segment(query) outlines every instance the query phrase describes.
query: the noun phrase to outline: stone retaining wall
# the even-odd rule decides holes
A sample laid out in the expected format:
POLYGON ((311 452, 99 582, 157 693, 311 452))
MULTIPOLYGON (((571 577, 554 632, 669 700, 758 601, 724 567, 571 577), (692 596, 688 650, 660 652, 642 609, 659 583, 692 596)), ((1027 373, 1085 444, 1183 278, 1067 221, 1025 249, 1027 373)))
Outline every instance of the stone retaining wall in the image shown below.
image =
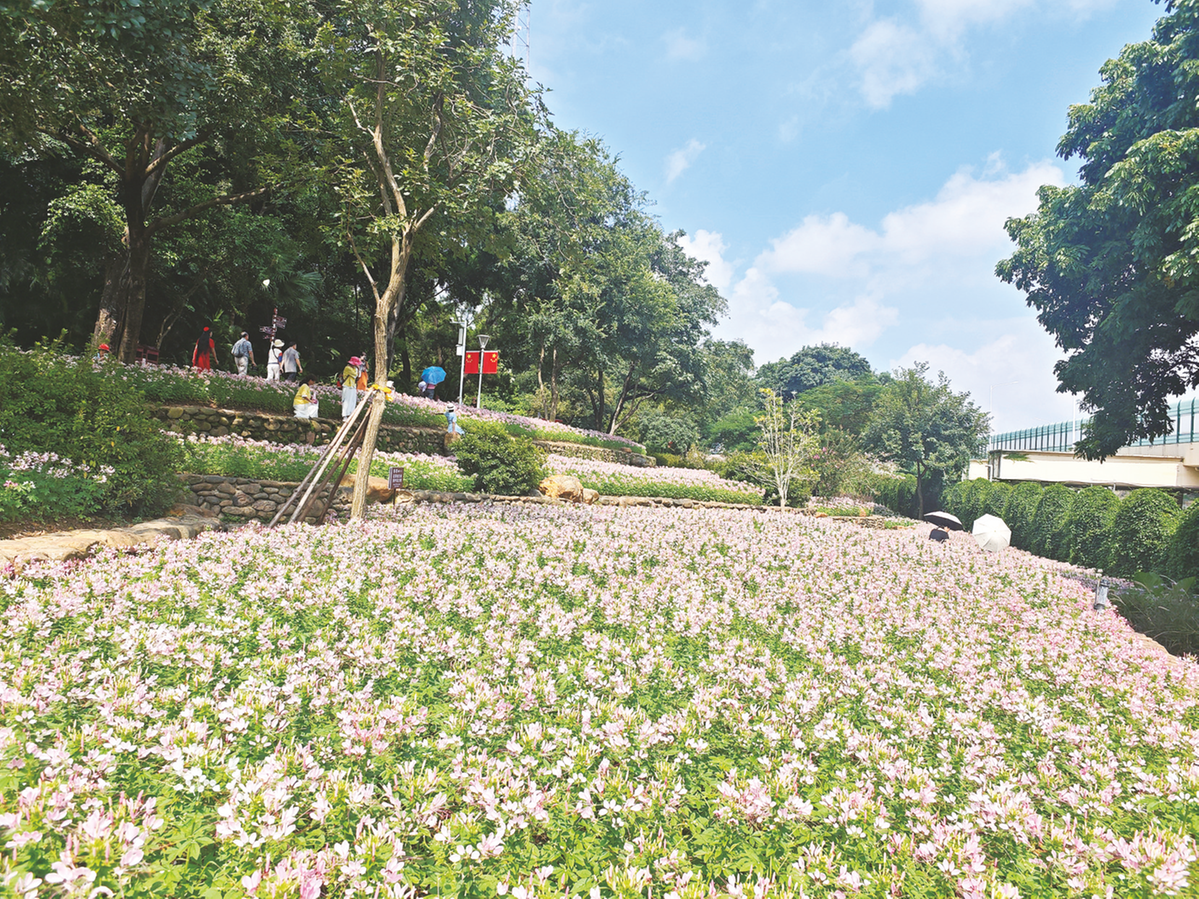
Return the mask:
MULTIPOLYGON (((290 497, 299 485, 293 482, 283 482, 224 477, 215 475, 183 474, 179 476, 194 496, 194 504, 207 511, 235 520, 269 522, 283 503, 290 497)), ((338 490, 331 510, 342 520, 349 518, 350 498, 348 491, 338 490)), ((312 524, 323 509, 323 503, 319 502, 313 506, 313 513, 306 520, 312 524)))
MULTIPOLYGON (((169 430, 185 435, 196 434, 217 437, 232 434, 250 439, 284 443, 305 443, 309 433, 314 435, 313 445, 322 445, 330 441, 340 425, 340 421, 327 419, 305 420, 282 414, 218 409, 194 406, 173 406, 156 409, 155 414, 169 430)), ((383 451, 409 453, 444 454, 444 431, 432 428, 406 428, 385 424, 380 427, 377 447, 383 451)))

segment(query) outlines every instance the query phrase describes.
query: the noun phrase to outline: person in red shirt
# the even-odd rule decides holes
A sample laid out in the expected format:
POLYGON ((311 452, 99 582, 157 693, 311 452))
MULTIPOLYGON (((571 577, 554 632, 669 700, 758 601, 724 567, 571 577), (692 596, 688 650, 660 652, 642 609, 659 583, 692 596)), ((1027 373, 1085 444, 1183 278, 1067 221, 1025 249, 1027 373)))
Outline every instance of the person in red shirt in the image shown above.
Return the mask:
POLYGON ((193 367, 200 371, 210 371, 212 367, 212 362, 216 362, 215 343, 209 328, 205 326, 202 331, 195 345, 192 362, 193 367))

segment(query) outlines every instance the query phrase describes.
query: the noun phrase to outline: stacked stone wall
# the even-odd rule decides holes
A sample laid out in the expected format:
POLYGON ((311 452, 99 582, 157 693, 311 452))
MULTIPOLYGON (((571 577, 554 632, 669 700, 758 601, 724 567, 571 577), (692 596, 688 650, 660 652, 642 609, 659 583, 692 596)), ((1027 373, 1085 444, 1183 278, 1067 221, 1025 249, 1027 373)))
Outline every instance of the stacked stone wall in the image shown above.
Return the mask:
MULTIPOLYGON (((193 495, 193 503, 206 511, 233 520, 270 522, 278 510, 296 490, 298 483, 206 475, 182 474, 181 478, 193 495)), ((348 491, 339 489, 334 498, 332 510, 340 520, 348 519, 350 510, 350 497, 348 491)), ((323 509, 323 502, 317 501, 306 521, 313 524, 323 509)))
MULTIPOLYGON (((340 425, 339 421, 326 419, 304 420, 284 414, 218 409, 194 406, 170 406, 157 409, 155 414, 169 430, 186 435, 196 434, 217 437, 231 435, 279 443, 305 443, 309 434, 313 435, 313 445, 324 445, 330 441, 340 425)), ((407 428, 385 424, 380 429, 377 446, 382 451, 431 454, 444 454, 444 432, 433 428, 407 428)))

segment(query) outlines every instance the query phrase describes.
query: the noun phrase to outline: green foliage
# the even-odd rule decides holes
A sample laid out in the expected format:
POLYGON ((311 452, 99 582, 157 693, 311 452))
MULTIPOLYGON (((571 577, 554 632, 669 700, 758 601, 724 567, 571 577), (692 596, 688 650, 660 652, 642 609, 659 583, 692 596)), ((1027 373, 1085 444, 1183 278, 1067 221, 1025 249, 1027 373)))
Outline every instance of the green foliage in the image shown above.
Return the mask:
POLYGON ((708 429, 707 436, 710 448, 721 447, 721 452, 726 454, 738 452, 751 452, 756 445, 756 440, 759 429, 756 420, 756 412, 747 408, 733 411, 723 416, 708 429))
POLYGON ((1044 557, 1065 560, 1062 545, 1064 534, 1064 526, 1073 501, 1074 491, 1062 484, 1053 484, 1042 491, 1032 519, 1029 550, 1044 557))
POLYGON ((802 407, 818 413, 822 426, 827 429, 837 429, 853 435, 861 435, 868 429, 878 397, 884 385, 872 374, 858 376, 855 380, 836 378, 798 395, 797 400, 802 407))
POLYGON ((992 482, 985 478, 977 478, 964 483, 960 505, 960 513, 956 513, 962 522, 964 530, 972 530, 975 520, 985 514, 990 496, 993 489, 992 482))
POLYGON ((89 361, 66 361, 56 354, 57 347, 43 345, 26 354, 0 343, 0 383, 5 384, 5 400, 0 406, 0 441, 11 455, 25 451, 53 452, 97 473, 107 466, 113 469, 98 500, 99 507, 111 511, 148 513, 161 510, 175 498, 179 489, 177 477, 183 455, 175 438, 162 432, 150 414, 141 394, 113 375, 113 365, 97 370, 89 361))
POLYGON ((854 381, 860 378, 873 376, 868 360, 851 349, 833 344, 803 347, 791 357, 762 365, 757 372, 757 381, 761 387, 771 389, 782 396, 789 397, 809 391, 836 380, 854 381))
POLYGON ((1034 543, 1034 523, 1037 508, 1044 488, 1037 482, 1023 482, 1015 486, 1010 495, 1003 517, 1012 532, 1012 545, 1018 548, 1031 551, 1034 543))
POLYGON ((874 484, 872 493, 877 503, 904 517, 916 518, 919 514, 915 476, 903 475, 898 477, 880 476, 874 484))
POLYGON ((1185 510, 1170 541, 1165 567, 1168 574, 1175 579, 1181 579, 1194 577, 1199 578, 1199 501, 1194 501, 1185 510))
POLYGON ((1176 582, 1155 573, 1141 573, 1134 578, 1135 585, 1114 590, 1111 595, 1113 604, 1135 630, 1154 639, 1171 653, 1177 655, 1199 653, 1199 595, 1196 591, 1197 581, 1192 577, 1176 582))
POLYGON ((1194 350, 1199 324, 1199 230, 1193 227, 1199 203, 1199 80, 1199 4, 1167 3, 1168 16, 1159 22, 1150 40, 1129 45, 1100 68, 1102 84, 1091 92, 1091 102, 1070 107, 1068 129, 1057 147, 1062 158, 1079 157, 1079 185, 1041 187, 1039 210, 1005 225, 1018 250, 996 268, 999 277, 1026 292, 1040 322, 1068 355, 1054 367, 1062 390, 1080 394, 1095 414, 1078 447, 1087 458, 1103 458, 1137 439, 1170 433, 1169 399, 1199 384, 1199 369, 1194 350))
POLYGON ((1012 492, 1012 486, 1007 483, 994 480, 982 514, 989 514, 1003 519, 1005 514, 1008 501, 1012 492))
POLYGON ((1166 560, 1166 552, 1181 516, 1178 504, 1170 495, 1160 490, 1151 488, 1134 490, 1122 502, 1114 517, 1111 530, 1112 553, 1111 558, 1111 572, 1117 576, 1128 577, 1144 572, 1160 573, 1166 560))
POLYGON ((823 430, 818 436, 818 445, 810 456, 809 463, 816 476, 811 490, 816 496, 864 495, 869 493, 873 475, 870 463, 861 450, 859 441, 851 434, 836 428, 823 430))
POLYGON ((926 502, 926 490, 931 495, 942 480, 958 476, 965 470, 971 457, 977 453, 988 430, 988 417, 969 400, 969 395, 954 393, 942 372, 934 383, 927 378, 927 363, 917 363, 913 368, 896 370, 895 377, 880 393, 864 443, 887 460, 895 462, 916 475, 919 516, 935 503, 926 502))
POLYGON ((1090 486, 1075 494, 1065 525, 1065 540, 1064 553, 1070 562, 1087 568, 1104 569, 1108 567, 1111 555, 1111 528, 1114 517, 1120 505, 1120 500, 1112 490, 1101 486, 1090 486))
POLYGON ((685 453, 697 442, 699 435, 695 423, 689 415, 672 415, 656 409, 642 414, 640 421, 641 441, 650 452, 666 452, 680 455, 685 453))
POLYGON ((500 424, 484 421, 467 421, 464 426, 467 431, 454 446, 460 470, 473 479, 475 489, 480 492, 504 495, 524 495, 534 489, 546 475, 546 453, 526 438, 512 437, 500 424))

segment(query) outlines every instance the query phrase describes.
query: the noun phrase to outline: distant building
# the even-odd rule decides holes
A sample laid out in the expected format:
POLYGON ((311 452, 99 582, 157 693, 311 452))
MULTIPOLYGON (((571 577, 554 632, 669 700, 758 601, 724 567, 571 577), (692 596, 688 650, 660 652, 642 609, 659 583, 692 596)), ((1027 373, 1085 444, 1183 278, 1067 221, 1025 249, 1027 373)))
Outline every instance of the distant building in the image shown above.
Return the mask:
POLYGON ((1011 482, 1032 481, 1083 486, 1106 485, 1123 492, 1129 489, 1147 487, 1189 491, 1199 490, 1199 397, 1179 401, 1172 409, 1173 430, 1170 434, 1152 441, 1143 440, 1122 449, 1102 462, 1085 460, 1074 456, 1075 445, 1090 419, 1059 423, 993 435, 988 444, 987 459, 971 462, 970 476, 1011 482))

